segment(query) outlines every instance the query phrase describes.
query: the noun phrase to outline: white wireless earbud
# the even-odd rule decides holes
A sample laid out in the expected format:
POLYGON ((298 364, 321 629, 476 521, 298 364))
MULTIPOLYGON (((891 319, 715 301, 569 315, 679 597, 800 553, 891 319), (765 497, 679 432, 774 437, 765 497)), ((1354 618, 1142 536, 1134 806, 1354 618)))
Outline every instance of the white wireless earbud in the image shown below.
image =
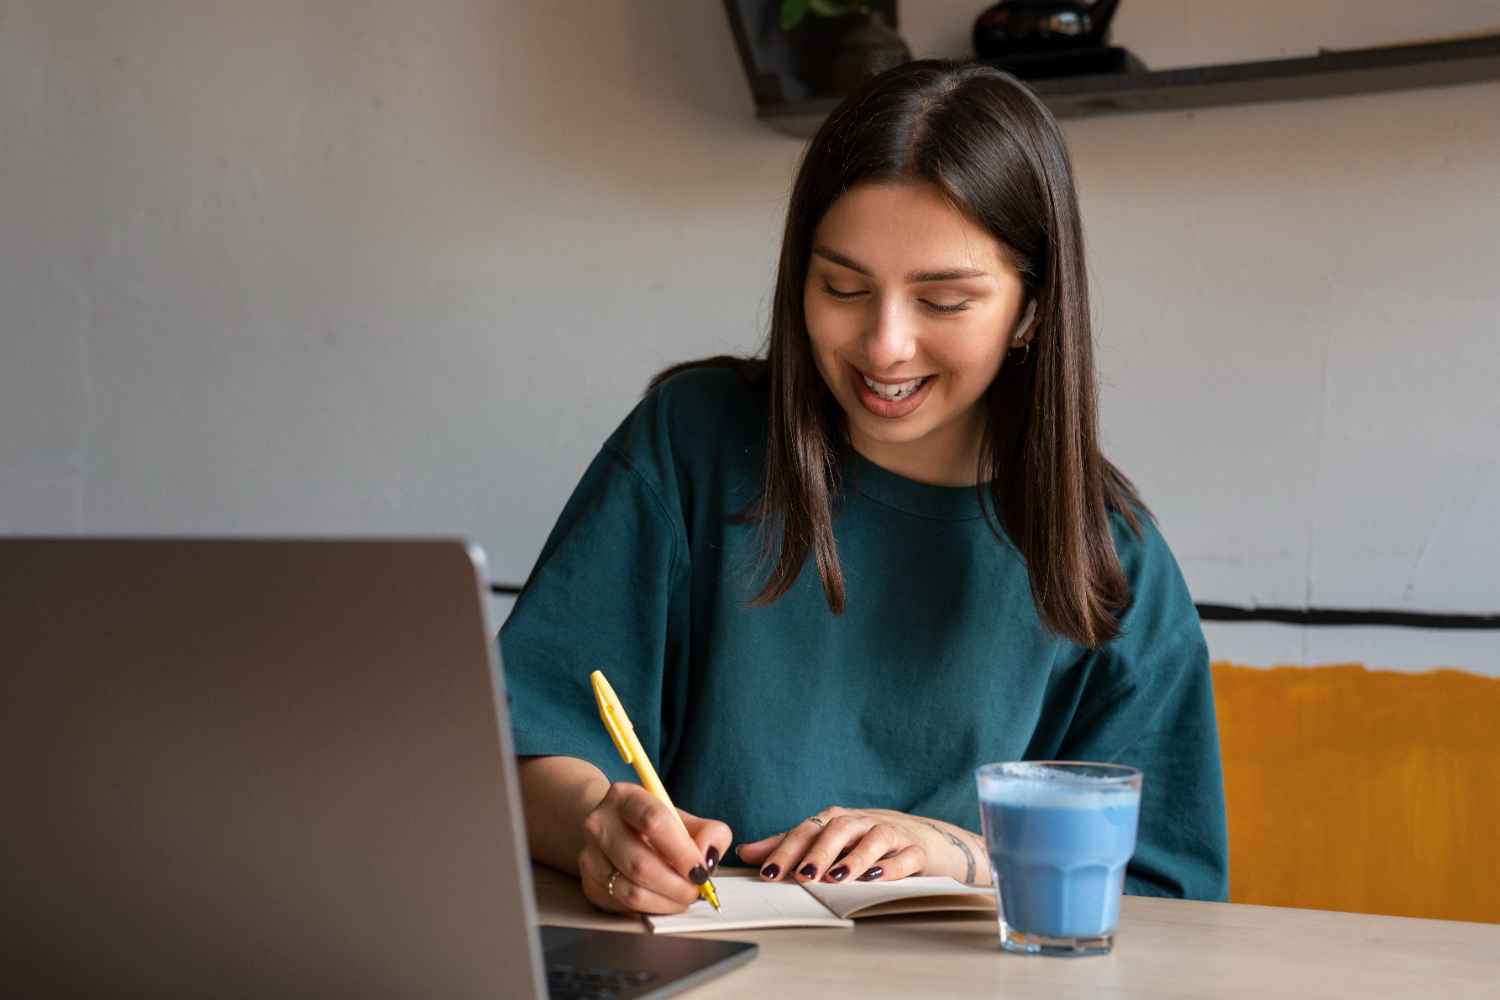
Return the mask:
POLYGON ((1012 341, 1018 341, 1035 319, 1038 307, 1036 298, 1032 298, 1029 303, 1025 312, 1012 334, 1012 341))

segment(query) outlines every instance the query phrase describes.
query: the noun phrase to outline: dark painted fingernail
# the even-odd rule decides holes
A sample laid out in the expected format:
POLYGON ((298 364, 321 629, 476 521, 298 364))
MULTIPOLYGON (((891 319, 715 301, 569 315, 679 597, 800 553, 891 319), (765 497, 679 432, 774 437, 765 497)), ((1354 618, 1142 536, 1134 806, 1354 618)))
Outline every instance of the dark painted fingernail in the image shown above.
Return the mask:
POLYGON ((696 885, 703 885, 708 879, 708 873, 702 865, 698 865, 693 867, 688 874, 689 879, 696 885))
POLYGON ((850 873, 849 866, 840 864, 828 872, 828 877, 836 882, 840 882, 847 878, 850 873))
POLYGON ((720 859, 720 852, 716 845, 711 845, 706 854, 706 867, 710 873, 715 870, 720 859))
POLYGON ((816 866, 812 863, 808 863, 799 870, 799 875, 808 879, 812 879, 816 877, 818 870, 816 866))
POLYGON ((872 881, 880 878, 883 874, 883 869, 877 866, 869 869, 857 878, 860 881, 872 881))
POLYGON ((767 880, 774 880, 780 875, 780 871, 779 865, 773 864, 767 864, 761 871, 761 876, 767 880))

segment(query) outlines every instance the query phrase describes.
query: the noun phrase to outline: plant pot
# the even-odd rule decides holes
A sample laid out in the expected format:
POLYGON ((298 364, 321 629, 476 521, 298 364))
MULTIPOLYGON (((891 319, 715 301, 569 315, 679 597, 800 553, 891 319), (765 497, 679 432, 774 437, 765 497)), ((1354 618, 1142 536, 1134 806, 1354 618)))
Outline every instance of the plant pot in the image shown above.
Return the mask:
POLYGON ((895 31, 885 24, 880 11, 865 13, 863 21, 851 30, 840 43, 829 65, 829 82, 838 94, 848 95, 887 70, 911 60, 911 54, 907 45, 895 31))

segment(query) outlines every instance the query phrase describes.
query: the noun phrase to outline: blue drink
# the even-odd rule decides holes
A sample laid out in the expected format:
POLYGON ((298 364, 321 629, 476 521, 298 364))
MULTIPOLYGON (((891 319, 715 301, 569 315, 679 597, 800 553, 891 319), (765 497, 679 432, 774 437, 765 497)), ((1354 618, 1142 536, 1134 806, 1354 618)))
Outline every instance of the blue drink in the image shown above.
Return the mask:
POLYGON ((1134 852, 1142 773, 1122 766, 1048 762, 987 765, 978 772, 981 812, 1000 902, 1002 945, 1009 950, 1053 954, 1098 954, 1110 951, 1117 922, 1126 864, 1134 852))

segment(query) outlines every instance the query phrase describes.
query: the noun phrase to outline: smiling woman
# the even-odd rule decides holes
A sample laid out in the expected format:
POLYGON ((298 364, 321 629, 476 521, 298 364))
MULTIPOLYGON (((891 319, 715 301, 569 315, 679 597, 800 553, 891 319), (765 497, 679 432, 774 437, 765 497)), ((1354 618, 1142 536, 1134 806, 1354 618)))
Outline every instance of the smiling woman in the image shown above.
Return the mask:
POLYGON ((918 481, 937 485, 970 486, 977 484, 986 417, 983 396, 994 381, 1010 345, 1031 341, 1031 323, 1018 324, 1026 291, 1023 280, 997 240, 949 202, 938 188, 926 183, 862 183, 835 202, 818 225, 804 289, 805 317, 814 360, 822 377, 845 413, 848 437, 855 450, 881 467, 918 481), (998 334, 1015 326, 1011 339, 998 334))
POLYGON ((731 846, 767 880, 880 880, 927 873, 988 882, 972 772, 999 759, 1073 759, 1127 763, 1146 772, 1139 840, 1126 891, 1222 899, 1227 893, 1223 796, 1206 645, 1180 572, 1129 483, 1100 455, 1081 227, 1064 142, 1048 111, 1012 77, 988 67, 911 63, 883 75, 833 113, 808 149, 790 200, 766 357, 695 361, 664 371, 598 456, 562 514, 501 634, 532 852, 542 861, 581 874, 586 895, 606 910, 681 911, 731 846), (631 782, 592 710, 591 669, 607 673, 683 817, 686 832, 655 798, 631 782))

